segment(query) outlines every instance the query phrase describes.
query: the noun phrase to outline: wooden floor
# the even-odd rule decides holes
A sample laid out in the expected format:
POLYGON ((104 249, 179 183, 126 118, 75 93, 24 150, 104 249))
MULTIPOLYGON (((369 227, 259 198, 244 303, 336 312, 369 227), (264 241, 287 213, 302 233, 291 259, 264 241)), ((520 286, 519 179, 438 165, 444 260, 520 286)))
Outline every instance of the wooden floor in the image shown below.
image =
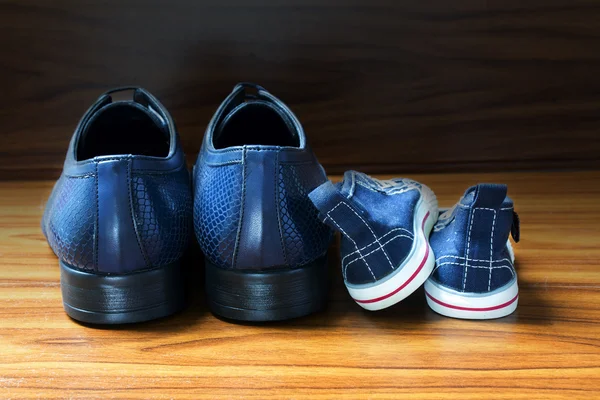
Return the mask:
MULTIPOLYGON (((52 182, 0 182, 0 398, 135 398, 185 398, 194 399, 239 398, 263 399, 280 398, 309 399, 374 398, 480 399, 495 398, 549 399, 560 398, 600 398, 600 172, 571 172, 567 173, 530 173, 431 175, 411 176, 429 185, 437 193, 441 206, 453 204, 470 184, 483 181, 507 183, 522 221, 522 241, 515 246, 520 289, 519 306, 515 314, 500 320, 481 322, 454 320, 437 315, 427 308, 422 289, 392 309, 374 313, 365 311, 351 301, 341 281, 337 254, 330 260, 333 285, 329 307, 323 312, 291 322, 257 326, 232 324, 215 318, 206 308, 199 272, 189 285, 193 290, 188 309, 170 318, 132 326, 99 329, 78 324, 67 317, 62 308, 57 261, 40 232, 39 222, 52 182)), ((200 271, 202 260, 197 257, 192 267, 200 271)))

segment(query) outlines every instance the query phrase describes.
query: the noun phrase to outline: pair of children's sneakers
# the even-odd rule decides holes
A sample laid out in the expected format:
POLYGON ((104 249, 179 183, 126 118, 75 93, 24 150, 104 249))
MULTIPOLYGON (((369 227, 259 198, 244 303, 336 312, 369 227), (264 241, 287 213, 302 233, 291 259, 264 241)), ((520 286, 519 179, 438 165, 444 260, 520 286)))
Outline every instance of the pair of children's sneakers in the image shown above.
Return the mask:
POLYGON ((310 193, 309 197, 319 210, 321 219, 331 227, 341 233, 341 258, 343 278, 350 295, 362 307, 369 310, 379 310, 398 303, 424 284, 427 303, 435 312, 450 317, 470 319, 491 319, 509 315, 517 308, 518 288, 514 262, 514 255, 509 239, 510 232, 516 243, 519 239, 519 221, 505 185, 482 184, 469 188, 461 199, 451 208, 439 214, 436 196, 429 187, 408 179, 376 180, 360 172, 348 171, 340 184, 326 182, 310 193))

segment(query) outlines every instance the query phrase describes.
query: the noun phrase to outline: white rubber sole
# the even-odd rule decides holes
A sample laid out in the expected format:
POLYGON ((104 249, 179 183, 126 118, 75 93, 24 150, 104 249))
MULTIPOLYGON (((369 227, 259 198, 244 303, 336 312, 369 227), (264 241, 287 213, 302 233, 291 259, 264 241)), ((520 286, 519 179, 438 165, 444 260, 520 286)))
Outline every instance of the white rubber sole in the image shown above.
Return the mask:
POLYGON ((426 299, 429 306, 435 312, 448 317, 463 319, 492 319, 504 317, 514 312, 517 307, 518 301, 518 286, 516 278, 513 284, 501 291, 497 291, 491 294, 483 296, 466 296, 462 293, 447 289, 441 287, 429 280, 425 284, 425 289, 426 299))
POLYGON ((414 217, 415 237, 411 251, 401 267, 396 270, 392 275, 387 277, 380 283, 366 287, 346 286, 349 293, 356 303, 365 309, 374 311, 387 308, 399 302, 414 292, 426 281, 432 272, 435 265, 435 257, 428 241, 429 235, 437 219, 438 213, 438 202, 433 192, 427 186, 422 185, 422 196, 416 208, 416 212, 414 217))

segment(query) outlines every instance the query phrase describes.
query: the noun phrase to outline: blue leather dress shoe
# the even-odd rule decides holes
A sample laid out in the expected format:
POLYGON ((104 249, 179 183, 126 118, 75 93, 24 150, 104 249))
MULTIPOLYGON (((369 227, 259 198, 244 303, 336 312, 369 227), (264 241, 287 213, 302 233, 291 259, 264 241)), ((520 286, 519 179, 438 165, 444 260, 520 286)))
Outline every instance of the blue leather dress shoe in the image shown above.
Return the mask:
POLYGON ((308 145, 301 125, 289 108, 263 88, 252 84, 238 84, 220 106, 209 125, 194 169, 194 226, 198 242, 205 255, 207 296, 213 313, 230 319, 252 321, 282 320, 306 315, 321 308, 326 301, 327 285, 326 253, 333 232, 318 220, 317 211, 306 194, 326 180, 326 175, 308 145))
POLYGON ((337 184, 326 182, 308 195, 318 209, 323 221, 342 234, 341 243, 341 257, 343 278, 350 295, 362 307, 369 310, 380 310, 399 302, 421 287, 433 270, 435 262, 428 239, 438 214, 437 198, 428 187, 412 180, 400 178, 382 181, 354 171, 347 171, 342 182, 337 184))
POLYGON ((184 307, 184 298, 181 262, 192 228, 192 199, 191 186, 183 152, 172 119, 165 109, 151 94, 140 88, 126 88, 112 90, 101 96, 87 111, 77 127, 70 143, 61 177, 57 182, 47 203, 42 222, 42 230, 59 261, 61 273, 61 287, 65 311, 73 318, 84 322, 105 324, 139 322, 168 315, 184 307), (117 101, 114 96, 130 96, 125 100, 117 101))
POLYGON ((436 312, 449 317, 469 319, 487 319, 503 317, 510 314, 516 309, 518 301, 517 275, 514 266, 514 254, 509 239, 510 232, 517 243, 519 239, 519 219, 514 210, 513 202, 507 195, 507 185, 489 184, 481 184, 470 188, 454 207, 441 214, 429 240, 436 256, 436 266, 432 275, 424 285, 428 304, 436 312))

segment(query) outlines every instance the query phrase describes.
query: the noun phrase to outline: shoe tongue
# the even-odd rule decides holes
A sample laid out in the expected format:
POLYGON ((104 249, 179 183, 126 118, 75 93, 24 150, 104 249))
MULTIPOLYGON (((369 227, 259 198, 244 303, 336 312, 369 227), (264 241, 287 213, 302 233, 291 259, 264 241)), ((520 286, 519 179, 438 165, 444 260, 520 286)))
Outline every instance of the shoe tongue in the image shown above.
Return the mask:
POLYGON ((130 102, 132 101, 141 105, 145 107, 148 107, 150 103, 150 99, 143 90, 137 87, 119 87, 107 91, 104 95, 107 99, 106 103, 126 102, 130 102))
POLYGON ((300 134, 292 119, 285 111, 269 100, 255 97, 247 97, 241 101, 233 108, 228 110, 216 125, 213 141, 216 147, 227 147, 235 145, 262 145, 298 147, 300 143, 300 134))
POLYGON ((467 205, 472 205, 475 199, 475 195, 477 188, 477 186, 472 186, 466 190, 463 196, 459 201, 460 204, 467 205))
MULTIPOLYGON (((163 129, 168 129, 168 122, 163 115, 162 116, 159 109, 153 105, 148 95, 144 91, 139 88, 130 88, 126 87, 112 90, 106 94, 108 98, 107 105, 110 104, 114 106, 133 106, 137 108, 141 107, 156 124, 163 129)), ((104 106, 103 109, 107 107, 104 106)))
POLYGON ((155 102, 154 103, 145 92, 139 88, 124 87, 111 90, 102 95, 95 105, 93 110, 88 111, 89 116, 80 127, 81 134, 81 147, 85 144, 90 129, 100 118, 107 118, 106 113, 118 109, 122 112, 132 112, 131 108, 137 109, 138 116, 140 111, 146 114, 164 134, 168 142, 170 136, 167 116, 163 113, 155 102))
POLYGON ((340 191, 341 194, 347 198, 351 196, 354 189, 355 181, 355 172, 351 170, 345 172, 342 181, 335 184, 336 188, 340 191))

